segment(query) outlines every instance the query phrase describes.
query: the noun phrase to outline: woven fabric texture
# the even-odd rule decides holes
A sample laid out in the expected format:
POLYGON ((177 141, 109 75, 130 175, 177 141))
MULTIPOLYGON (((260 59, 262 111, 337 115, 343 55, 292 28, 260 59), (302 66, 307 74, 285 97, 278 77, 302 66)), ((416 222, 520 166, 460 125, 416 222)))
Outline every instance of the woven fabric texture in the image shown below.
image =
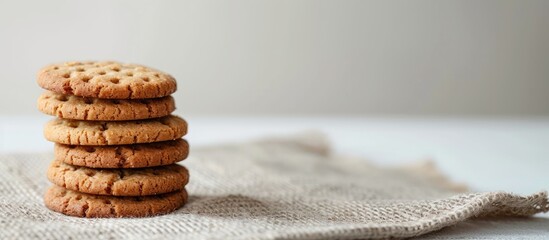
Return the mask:
POLYGON ((375 167, 362 160, 334 156, 330 155, 329 146, 322 136, 313 134, 292 138, 269 139, 247 143, 223 145, 191 149, 191 158, 182 162, 190 171, 191 179, 187 188, 190 195, 188 204, 174 213, 157 217, 130 219, 86 219, 69 217, 51 211, 43 206, 43 193, 50 184, 45 175, 47 167, 52 158, 52 154, 24 154, 0 155, 0 239, 112 239, 125 238, 148 239, 315 239, 400 238, 418 236, 480 216, 500 217, 505 216, 526 216, 548 211, 547 192, 541 192, 526 197, 500 192, 467 192, 463 187, 448 182, 429 165, 391 169, 375 167))

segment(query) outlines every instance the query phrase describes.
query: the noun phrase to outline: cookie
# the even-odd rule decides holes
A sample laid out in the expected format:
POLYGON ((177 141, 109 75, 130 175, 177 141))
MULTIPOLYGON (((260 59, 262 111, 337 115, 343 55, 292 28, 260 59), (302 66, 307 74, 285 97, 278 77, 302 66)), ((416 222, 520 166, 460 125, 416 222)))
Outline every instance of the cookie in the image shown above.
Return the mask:
POLYGON ((143 196, 154 195, 177 191, 183 189, 188 182, 189 178, 188 170, 183 166, 176 164, 158 167, 134 169, 97 169, 70 165, 54 159, 49 168, 47 174, 48 179, 53 183, 59 186, 71 190, 90 194, 120 196, 143 196))
POLYGON ((55 144, 54 151, 55 159, 73 165, 94 168, 138 168, 159 166, 172 164, 185 159, 188 155, 189 151, 189 146, 187 141, 183 139, 177 139, 177 140, 153 143, 128 145, 110 146, 84 146, 55 144))
POLYGON ((71 145, 119 145, 156 142, 179 139, 187 133, 187 124, 183 119, 176 116, 171 115, 166 117, 145 120, 109 122, 97 121, 85 121, 61 119, 54 119, 47 123, 44 129, 44 135, 47 140, 59 143, 71 145))
POLYGON ((69 62, 58 64, 53 64, 45 67, 39 71, 37 81, 42 88, 58 93, 87 97, 109 99, 134 99, 157 98, 167 96, 176 91, 176 81, 172 76, 157 70, 143 66, 134 64, 126 64, 110 61, 90 61, 86 62, 69 62))
POLYGON ((175 105, 173 97, 169 96, 161 98, 134 100, 103 99, 91 98, 87 98, 50 92, 48 91, 41 95, 38 100, 38 108, 41 112, 61 118, 78 120, 101 121, 113 121, 136 120, 163 117, 168 115, 175 110, 175 105))
POLYGON ((187 191, 183 190, 166 194, 146 197, 121 197, 93 195, 72 191, 56 186, 52 186, 47 191, 44 197, 45 206, 54 211, 62 213, 66 215, 78 217, 98 218, 113 217, 144 217, 164 214, 175 211, 186 203, 188 198, 187 191))

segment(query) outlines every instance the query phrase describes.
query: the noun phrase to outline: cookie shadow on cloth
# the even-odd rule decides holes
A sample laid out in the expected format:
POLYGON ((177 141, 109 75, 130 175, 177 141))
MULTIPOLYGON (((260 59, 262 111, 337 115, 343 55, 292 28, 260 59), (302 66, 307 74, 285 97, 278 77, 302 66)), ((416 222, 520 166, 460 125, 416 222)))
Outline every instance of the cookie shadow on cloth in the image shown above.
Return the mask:
POLYGON ((268 208, 268 204, 263 202, 260 200, 247 196, 236 194, 229 194, 231 195, 217 196, 201 196, 194 195, 190 197, 188 203, 181 210, 185 213, 219 217, 263 217, 272 214, 273 210, 268 208))

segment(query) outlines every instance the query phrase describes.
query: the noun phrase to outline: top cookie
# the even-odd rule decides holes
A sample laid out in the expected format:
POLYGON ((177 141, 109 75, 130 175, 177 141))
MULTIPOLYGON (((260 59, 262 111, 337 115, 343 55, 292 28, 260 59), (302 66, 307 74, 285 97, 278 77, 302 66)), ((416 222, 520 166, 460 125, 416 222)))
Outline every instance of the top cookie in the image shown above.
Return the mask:
POLYGON ((126 64, 109 61, 98 62, 92 61, 86 62, 68 62, 60 64, 54 64, 47 66, 39 71, 37 82, 43 88, 57 93, 96 98, 113 99, 136 99, 157 98, 167 96, 176 91, 176 81, 172 76, 154 69, 139 65, 131 64, 126 64))

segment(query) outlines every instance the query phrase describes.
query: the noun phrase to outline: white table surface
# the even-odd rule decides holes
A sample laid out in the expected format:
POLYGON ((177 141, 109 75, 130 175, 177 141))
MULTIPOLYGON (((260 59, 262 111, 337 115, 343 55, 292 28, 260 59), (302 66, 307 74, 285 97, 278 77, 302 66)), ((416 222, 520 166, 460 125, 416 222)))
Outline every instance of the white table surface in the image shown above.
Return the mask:
MULTIPOLYGON (((237 140, 246 140, 273 134, 283 135, 308 130, 319 130, 326 133, 332 142, 336 153, 359 156, 381 165, 393 165, 428 159, 433 160, 442 171, 454 181, 467 184, 474 190, 483 191, 503 190, 520 194, 528 194, 549 189, 549 118, 527 119, 464 119, 436 118, 378 118, 356 117, 185 117, 191 127, 187 139, 194 146, 237 140)), ((43 125, 50 117, 34 114, 33 116, 0 116, 0 153, 52 151, 52 144, 43 139, 42 132, 43 125)), ((549 238, 549 221, 539 223, 540 228, 546 225, 548 229, 540 229, 542 238, 549 238)), ((462 224, 458 229, 456 237, 460 237, 459 232, 460 227, 468 232, 477 228, 462 224)), ((547 220, 548 214, 539 214, 543 221, 547 220)), ((456 233, 454 227, 451 233, 456 233)))

